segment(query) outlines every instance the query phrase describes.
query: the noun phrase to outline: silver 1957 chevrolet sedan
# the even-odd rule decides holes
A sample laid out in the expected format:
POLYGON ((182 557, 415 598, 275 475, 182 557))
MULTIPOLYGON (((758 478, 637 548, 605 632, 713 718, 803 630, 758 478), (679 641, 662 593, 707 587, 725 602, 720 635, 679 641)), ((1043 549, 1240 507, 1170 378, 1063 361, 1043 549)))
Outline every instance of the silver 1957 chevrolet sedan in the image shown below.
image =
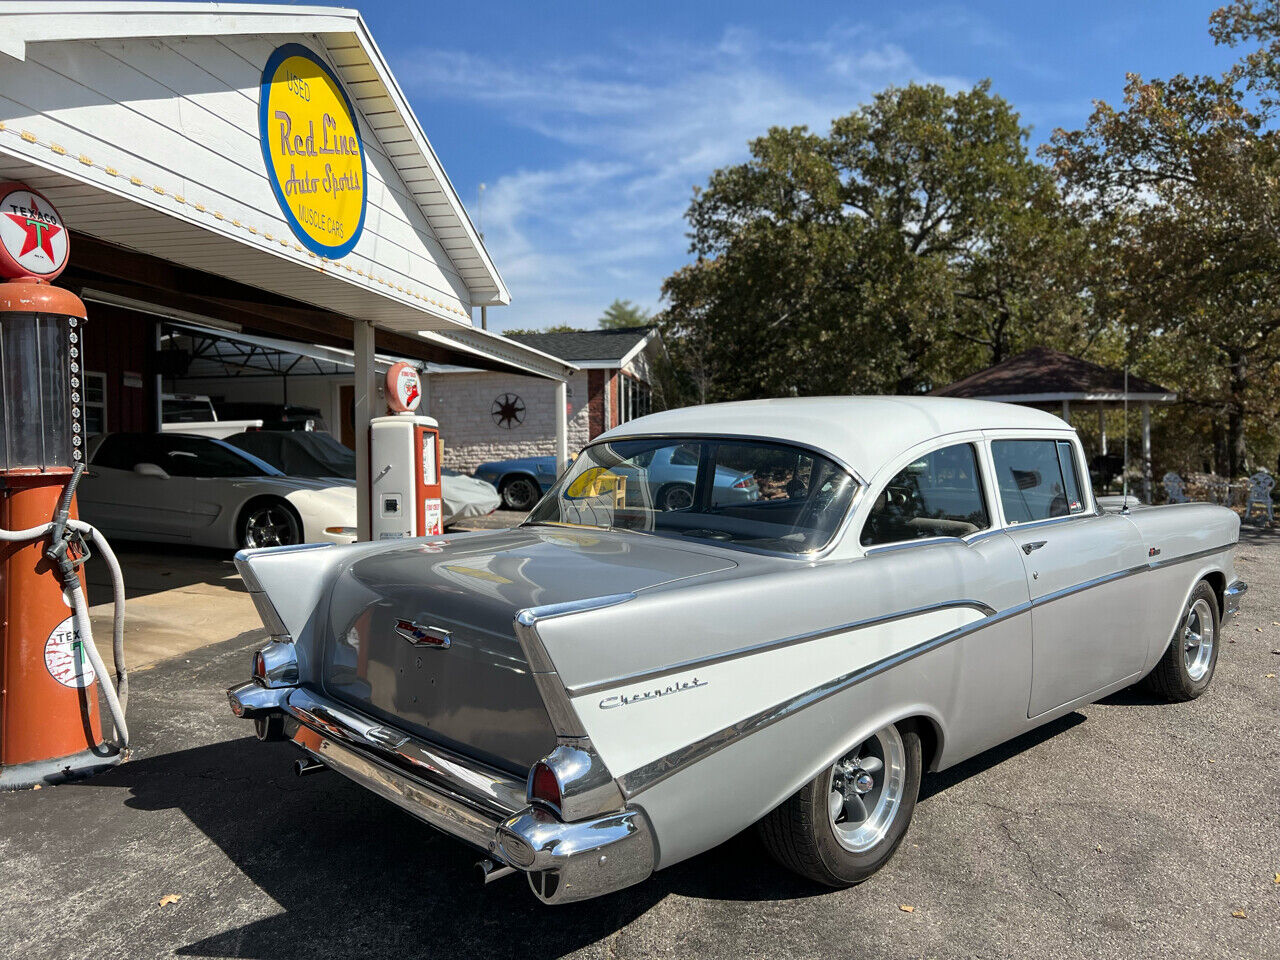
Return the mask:
POLYGON ((765 844, 786 867, 831 887, 858 883, 887 862, 907 831, 924 771, 942 769, 1139 680, 1171 701, 1199 697, 1214 676, 1222 619, 1236 610, 1244 589, 1232 566, 1240 521, 1229 509, 1203 504, 1105 509, 1093 498, 1077 434, 1053 415, 1012 405, 932 398, 774 399, 676 410, 634 420, 590 444, 517 529, 348 546, 288 547, 242 552, 236 561, 273 640, 254 657, 252 680, 228 691, 234 714, 253 719, 260 739, 292 739, 305 752, 298 771, 332 768, 479 850, 486 880, 520 870, 546 903, 572 902, 627 887, 756 823, 765 844), (691 495, 677 504, 656 502, 645 471, 674 457, 695 466, 691 495), (725 471, 754 478, 755 498, 732 497, 715 478, 725 471))

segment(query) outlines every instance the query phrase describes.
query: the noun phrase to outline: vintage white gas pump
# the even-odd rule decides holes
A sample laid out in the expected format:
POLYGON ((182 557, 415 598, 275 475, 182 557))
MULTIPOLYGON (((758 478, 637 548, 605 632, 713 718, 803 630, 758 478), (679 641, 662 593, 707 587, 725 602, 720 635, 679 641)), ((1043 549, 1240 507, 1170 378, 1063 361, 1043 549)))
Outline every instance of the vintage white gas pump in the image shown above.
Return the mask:
POLYGON ((434 419, 414 413, 421 402, 421 381, 416 369, 404 362, 393 365, 387 373, 386 392, 388 404, 394 413, 370 420, 371 534, 374 540, 406 538, 440 534, 442 530, 441 466, 442 456, 438 425, 434 419))

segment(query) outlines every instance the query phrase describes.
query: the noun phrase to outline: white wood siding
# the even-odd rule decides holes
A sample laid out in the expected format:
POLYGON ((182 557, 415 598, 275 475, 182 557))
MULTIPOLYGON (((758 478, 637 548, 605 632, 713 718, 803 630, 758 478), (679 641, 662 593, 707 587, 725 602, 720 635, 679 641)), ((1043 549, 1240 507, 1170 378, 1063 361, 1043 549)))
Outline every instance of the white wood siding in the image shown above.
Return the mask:
MULTIPOLYGON (((132 187, 176 221, 170 224, 142 215, 135 226, 121 220, 119 208, 91 187, 59 193, 59 209, 72 228, 128 245, 132 237, 168 241, 174 260, 199 253, 216 258, 227 241, 222 237, 193 235, 185 221, 314 266, 316 257, 293 249, 294 239, 267 180, 259 143, 257 111, 262 68, 273 49, 287 42, 302 43, 337 69, 344 48, 335 47, 332 58, 318 37, 280 35, 266 39, 249 36, 54 42, 27 45, 25 63, 0 57, 0 119, 7 125, 5 147, 12 148, 14 130, 31 131, 41 143, 58 143, 68 154, 52 158, 48 146, 27 145, 37 161, 117 192, 133 177, 142 182, 132 187), (116 169, 125 179, 104 173, 103 165, 116 169), (81 154, 95 165, 79 164, 81 154)), ((463 274, 474 268, 453 263, 411 193, 423 184, 408 186, 389 158, 411 148, 405 141, 381 142, 378 128, 401 130, 400 121, 365 113, 363 105, 386 97, 371 69, 366 81, 347 82, 347 92, 355 106, 366 156, 368 208, 363 232, 354 250, 328 271, 395 298, 397 285, 446 305, 441 315, 467 324, 472 303, 463 274), (355 269, 387 280, 386 285, 357 276, 355 269)))

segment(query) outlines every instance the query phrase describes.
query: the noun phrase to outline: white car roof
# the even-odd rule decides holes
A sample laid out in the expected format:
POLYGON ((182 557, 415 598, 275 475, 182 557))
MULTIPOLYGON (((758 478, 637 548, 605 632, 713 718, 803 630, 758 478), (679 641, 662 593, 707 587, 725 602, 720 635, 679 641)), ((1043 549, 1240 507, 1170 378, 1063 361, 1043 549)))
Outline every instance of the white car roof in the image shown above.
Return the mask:
POLYGON ((884 463, 916 445, 944 435, 979 430, 1022 429, 1056 431, 1071 430, 1070 426, 1057 416, 1030 407, 998 402, 938 397, 872 396, 840 396, 805 398, 781 398, 705 405, 667 410, 632 420, 600 436, 601 440, 638 435, 667 434, 699 434, 749 436, 787 441, 829 452, 868 478, 884 463))

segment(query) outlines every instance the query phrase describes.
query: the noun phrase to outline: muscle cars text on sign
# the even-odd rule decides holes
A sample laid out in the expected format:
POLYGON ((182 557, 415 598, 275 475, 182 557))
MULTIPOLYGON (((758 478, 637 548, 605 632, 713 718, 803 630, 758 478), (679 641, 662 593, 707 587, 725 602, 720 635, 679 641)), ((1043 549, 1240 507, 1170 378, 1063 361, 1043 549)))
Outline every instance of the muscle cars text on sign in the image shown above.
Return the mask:
POLYGON ((630 422, 587 447, 518 529, 387 545, 247 552, 237 561, 275 639, 269 648, 296 665, 296 684, 251 682, 229 691, 235 711, 440 828, 479 847, 493 872, 521 870, 540 899, 559 904, 619 889, 721 842, 753 822, 779 860, 814 880, 836 886, 859 882, 886 862, 906 832, 924 771, 942 769, 1121 687, 1143 680, 1171 700, 1197 697, 1212 679, 1222 623, 1244 593, 1231 561, 1240 523, 1229 510, 1197 503, 1113 514, 1097 509, 1076 434, 1052 415, 1008 405, 920 398, 835 398, 751 402, 665 412, 630 422), (412 641, 420 625, 447 632, 449 646, 426 654, 412 641))

